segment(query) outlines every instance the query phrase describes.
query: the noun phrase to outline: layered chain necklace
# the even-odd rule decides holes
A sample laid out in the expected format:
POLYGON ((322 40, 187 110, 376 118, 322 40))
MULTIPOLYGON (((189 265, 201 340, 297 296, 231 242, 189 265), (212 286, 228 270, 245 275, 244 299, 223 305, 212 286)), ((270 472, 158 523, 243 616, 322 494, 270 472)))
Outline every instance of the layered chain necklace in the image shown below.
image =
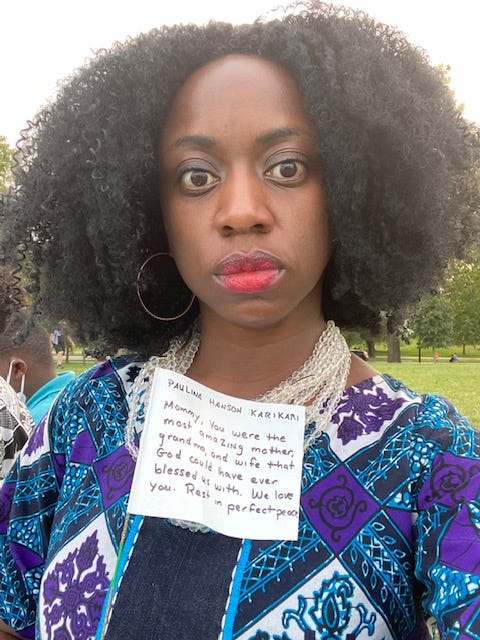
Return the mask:
MULTIPOLYGON (((306 405, 306 423, 316 425, 305 438, 304 450, 314 441, 330 421, 343 392, 350 367, 350 353, 347 343, 333 321, 328 321, 326 328, 319 337, 311 355, 302 366, 274 388, 253 399, 258 402, 306 405)), ((137 459, 138 449, 135 443, 135 433, 139 432, 144 421, 145 409, 149 402, 154 372, 157 366, 184 375, 191 366, 200 345, 200 329, 197 321, 189 332, 173 339, 167 351, 161 356, 153 356, 147 361, 135 379, 129 398, 130 406, 129 418, 125 429, 126 445, 133 458, 137 459)))
MULTIPOLYGON (((328 321, 325 329, 321 334, 309 358, 285 380, 279 383, 276 387, 253 399, 258 402, 306 405, 306 426, 312 427, 305 432, 304 451, 318 438, 330 421, 344 390, 350 367, 351 356, 347 343, 333 321, 328 321)), ((188 332, 172 340, 167 351, 161 356, 153 356, 146 362, 136 378, 129 395, 130 410, 125 432, 126 446, 135 461, 138 455, 138 448, 135 442, 135 435, 140 433, 145 419, 145 411, 149 402, 155 369, 159 367, 185 375, 192 364, 200 345, 200 330, 198 320, 188 332)), ((184 521, 171 520, 172 524, 195 531, 207 532, 209 529, 200 524, 184 521)))

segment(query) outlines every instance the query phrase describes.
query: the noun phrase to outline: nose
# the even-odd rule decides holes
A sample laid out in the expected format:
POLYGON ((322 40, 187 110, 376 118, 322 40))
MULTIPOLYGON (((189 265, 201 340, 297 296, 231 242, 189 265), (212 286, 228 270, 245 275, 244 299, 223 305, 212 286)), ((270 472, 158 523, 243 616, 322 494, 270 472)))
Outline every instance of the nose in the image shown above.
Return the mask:
POLYGON ((223 235, 231 235, 245 233, 267 233, 272 228, 273 218, 267 202, 267 196, 265 186, 260 175, 259 177, 253 167, 242 166, 229 171, 222 186, 218 213, 216 219, 219 230, 223 235))

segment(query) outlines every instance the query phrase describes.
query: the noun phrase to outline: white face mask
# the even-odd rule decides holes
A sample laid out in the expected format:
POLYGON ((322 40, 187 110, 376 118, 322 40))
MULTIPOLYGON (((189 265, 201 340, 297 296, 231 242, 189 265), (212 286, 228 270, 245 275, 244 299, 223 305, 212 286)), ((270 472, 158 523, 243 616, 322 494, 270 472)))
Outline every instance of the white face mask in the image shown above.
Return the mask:
MULTIPOLYGON (((24 392, 25 380, 25 374, 22 375, 21 383, 21 387, 19 392, 17 392, 17 395, 22 402, 25 403, 26 401, 26 396, 24 392)), ((12 386, 10 381, 12 376, 13 366, 15 362, 13 359, 10 363, 8 372, 6 380, 6 382, 12 386)))

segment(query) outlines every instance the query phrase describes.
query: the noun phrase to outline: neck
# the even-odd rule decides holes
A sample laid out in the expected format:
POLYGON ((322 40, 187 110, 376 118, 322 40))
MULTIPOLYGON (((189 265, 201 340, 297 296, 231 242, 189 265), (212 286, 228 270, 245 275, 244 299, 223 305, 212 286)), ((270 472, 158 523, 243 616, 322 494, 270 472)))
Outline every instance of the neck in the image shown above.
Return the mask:
POLYGON ((38 367, 29 367, 26 374, 25 385, 25 393, 28 399, 39 389, 49 381, 56 377, 56 372, 52 363, 52 366, 38 367))
POLYGON ((216 390, 236 397, 251 398, 256 397, 274 387, 302 365, 311 354, 315 344, 325 327, 323 316, 319 315, 308 322, 281 322, 274 326, 253 329, 229 325, 220 328, 214 323, 202 321, 201 328, 201 346, 187 374, 191 378, 216 390))
POLYGON ((281 331, 270 325, 268 337, 263 336, 263 340, 248 338, 239 329, 223 332, 221 342, 206 328, 202 318, 202 336, 197 330, 185 341, 185 336, 176 337, 162 356, 154 356, 147 361, 134 382, 131 401, 132 407, 126 428, 126 445, 132 456, 136 459, 138 452, 134 439, 139 412, 149 400, 155 368, 159 366, 188 376, 218 391, 238 397, 273 403, 305 405, 307 424, 314 426, 306 436, 304 445, 306 449, 330 422, 344 389, 350 366, 351 358, 348 346, 333 322, 322 327, 321 323, 297 325, 296 331, 281 331), (312 335, 318 336, 314 344, 310 344, 312 335), (294 350, 295 346, 301 347, 305 354, 294 350))

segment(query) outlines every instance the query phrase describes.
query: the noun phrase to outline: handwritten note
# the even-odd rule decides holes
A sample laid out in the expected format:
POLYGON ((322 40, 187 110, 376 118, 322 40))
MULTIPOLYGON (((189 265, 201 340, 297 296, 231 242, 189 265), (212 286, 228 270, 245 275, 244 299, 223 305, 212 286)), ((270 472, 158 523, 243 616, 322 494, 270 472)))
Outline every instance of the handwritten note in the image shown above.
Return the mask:
POLYGON ((260 539, 297 539, 305 414, 304 406, 262 403, 240 399, 219 393, 186 377, 168 370, 157 368, 155 375, 128 507, 128 512, 152 516, 187 520, 201 523, 216 531, 232 537, 260 539))

